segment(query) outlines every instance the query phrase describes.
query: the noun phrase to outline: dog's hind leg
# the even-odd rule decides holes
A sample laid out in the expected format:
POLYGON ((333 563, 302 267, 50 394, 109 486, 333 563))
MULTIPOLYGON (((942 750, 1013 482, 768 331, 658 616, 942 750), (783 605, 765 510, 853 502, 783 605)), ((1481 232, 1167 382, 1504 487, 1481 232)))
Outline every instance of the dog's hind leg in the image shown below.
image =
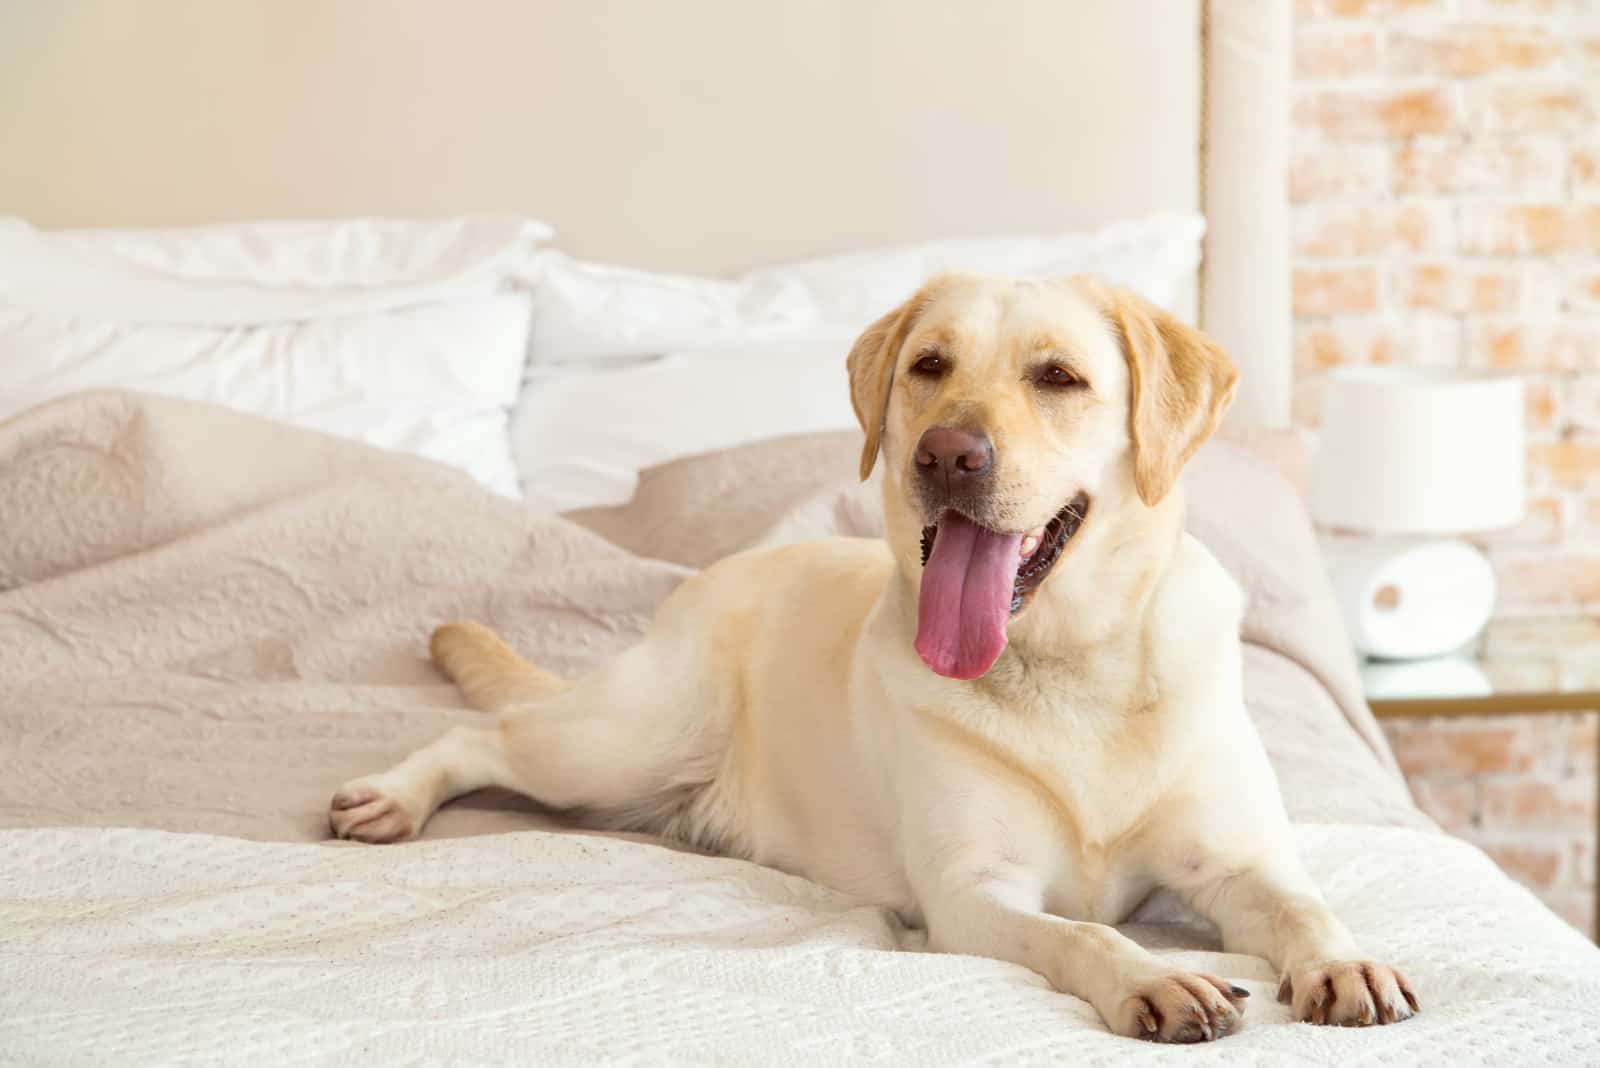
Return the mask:
POLYGON ((329 821, 335 836, 373 843, 392 842, 414 837, 441 804, 458 796, 492 786, 517 790, 517 783, 505 757, 504 741, 499 728, 457 727, 384 772, 351 781, 340 787, 330 802, 329 821))
POLYGON ((433 635, 433 655, 474 705, 502 713, 497 728, 456 728, 385 772, 348 782, 333 796, 329 820, 337 836, 372 842, 391 842, 413 837, 443 802, 488 785, 511 789, 555 809, 584 809, 607 825, 647 826, 658 804, 710 779, 721 759, 726 733, 715 726, 724 717, 706 716, 705 694, 681 691, 684 680, 696 677, 671 650, 647 642, 624 653, 602 670, 578 683, 567 683, 523 660, 486 628, 473 624, 448 624, 433 635))

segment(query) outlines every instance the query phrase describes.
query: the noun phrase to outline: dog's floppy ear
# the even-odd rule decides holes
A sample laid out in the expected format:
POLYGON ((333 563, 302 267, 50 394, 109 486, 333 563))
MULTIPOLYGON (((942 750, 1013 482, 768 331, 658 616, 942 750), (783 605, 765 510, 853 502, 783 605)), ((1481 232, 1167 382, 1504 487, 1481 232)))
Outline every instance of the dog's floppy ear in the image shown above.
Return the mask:
POLYGON ((890 311, 866 328, 851 348, 847 360, 851 404, 865 436, 860 462, 860 479, 865 482, 872 470, 881 447, 897 354, 926 291, 926 286, 907 301, 890 311))
POLYGON ((1130 373, 1130 426, 1134 455, 1134 475, 1137 492, 1146 506, 1154 506, 1169 493, 1185 463, 1217 428, 1232 401, 1238 382, 1238 371, 1226 353, 1208 337, 1135 294, 1120 290, 1108 291, 1108 313, 1120 333, 1130 373))

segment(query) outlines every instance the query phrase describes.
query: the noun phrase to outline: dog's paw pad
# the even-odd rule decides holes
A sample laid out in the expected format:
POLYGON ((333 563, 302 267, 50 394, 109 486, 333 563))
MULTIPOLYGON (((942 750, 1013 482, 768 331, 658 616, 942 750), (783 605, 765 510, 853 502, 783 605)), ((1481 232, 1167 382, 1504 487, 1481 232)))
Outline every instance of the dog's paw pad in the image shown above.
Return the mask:
POLYGON ((1214 1040, 1230 1033, 1241 1024, 1244 1000, 1249 993, 1217 977, 1203 974, 1178 972, 1164 975, 1143 984, 1123 1001, 1112 1029, 1125 1036, 1166 1043, 1190 1043, 1214 1040))
POLYGON ((1407 980, 1399 971, 1386 965, 1363 961, 1336 961, 1302 969, 1284 978, 1279 994, 1280 1000, 1290 1003, 1294 1020, 1316 1024, 1344 1026, 1367 1026, 1400 1022, 1419 1012, 1418 1002, 1407 980))
POLYGON ((394 842, 412 837, 415 832, 415 821, 401 803, 374 784, 363 780, 357 780, 340 788, 330 801, 329 820, 331 828, 337 837, 376 844, 394 842))

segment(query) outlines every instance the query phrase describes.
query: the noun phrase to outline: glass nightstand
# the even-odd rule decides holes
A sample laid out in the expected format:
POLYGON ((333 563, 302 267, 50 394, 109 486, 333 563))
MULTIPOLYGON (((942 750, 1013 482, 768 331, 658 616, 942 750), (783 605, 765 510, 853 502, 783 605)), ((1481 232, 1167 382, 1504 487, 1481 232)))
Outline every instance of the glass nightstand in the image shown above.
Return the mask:
MULTIPOLYGON (((1539 620, 1505 620, 1492 623, 1474 645, 1458 654, 1426 660, 1402 662, 1363 661, 1362 668, 1363 689, 1375 715, 1381 719, 1404 718, 1571 715, 1585 713, 1600 715, 1600 618, 1563 618, 1539 620)), ((1595 932, 1600 938, 1600 757, 1597 753, 1595 932)))

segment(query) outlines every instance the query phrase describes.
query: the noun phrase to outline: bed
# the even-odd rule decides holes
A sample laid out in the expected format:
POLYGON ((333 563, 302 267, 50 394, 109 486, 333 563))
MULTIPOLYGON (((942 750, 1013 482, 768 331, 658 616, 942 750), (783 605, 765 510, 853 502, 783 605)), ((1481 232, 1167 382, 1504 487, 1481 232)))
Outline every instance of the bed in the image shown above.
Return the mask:
POLYGON ((1362 695, 1292 476, 1282 198, 1285 8, 1277 3, 1065 5, 1019 0, 972 9, 885 0, 797 5, 465 3, 185 5, 44 5, 25 18, 34 101, 58 101, 91 70, 120 75, 94 109, 0 103, 0 132, 38 167, 11 179, 19 213, 39 225, 106 228, 277 217, 498 212, 496 219, 58 234, 18 222, 0 235, 0 531, 0 1063, 1140 1063, 1593 1063, 1600 1060, 1600 954, 1471 846, 1444 835, 1415 808, 1362 695), (1219 952, 1214 935, 1158 894, 1126 929, 1156 950, 1253 992, 1242 1032, 1204 1048, 1161 1049, 1110 1036, 1091 1009, 1012 965, 930 953, 889 915, 785 874, 628 835, 580 833, 516 797, 476 794, 445 807, 416 842, 380 849, 327 842, 326 800, 334 787, 476 717, 426 662, 425 637, 440 619, 474 616, 556 671, 574 673, 627 646, 685 576, 742 547, 879 531, 873 484, 855 483, 856 432, 794 401, 840 367, 855 300, 946 260, 1119 266, 1229 344, 1246 377, 1229 429, 1187 471, 1191 527, 1247 589, 1245 687, 1314 876, 1364 946, 1407 971, 1425 1012, 1396 1028, 1339 1031, 1289 1023, 1265 961, 1219 952), (766 429, 718 422, 727 400, 631 436, 595 414, 620 384, 651 399, 632 419, 705 391, 710 360, 766 429), (1065 230, 1096 236, 993 245, 979 235, 1065 230), (961 78, 929 79, 927 56, 968 56, 961 78), (944 145, 976 145, 930 175, 914 162, 944 145), (278 76, 288 54, 305 77, 278 76))

